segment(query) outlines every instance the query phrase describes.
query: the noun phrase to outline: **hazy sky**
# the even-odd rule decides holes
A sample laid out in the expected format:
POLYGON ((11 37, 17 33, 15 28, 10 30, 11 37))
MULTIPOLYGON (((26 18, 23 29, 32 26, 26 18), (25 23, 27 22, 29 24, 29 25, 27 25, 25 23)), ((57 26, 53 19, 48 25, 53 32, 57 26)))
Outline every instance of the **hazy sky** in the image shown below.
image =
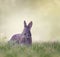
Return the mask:
POLYGON ((10 39, 13 34, 17 33, 21 33, 23 30, 23 26, 24 24, 23 23, 25 19, 28 24, 30 21, 33 21, 33 24, 31 32, 32 32, 32 36, 33 42, 36 41, 56 41, 56 40, 60 41, 60 0, 0 0, 0 38, 5 37, 6 35, 7 39, 10 39))

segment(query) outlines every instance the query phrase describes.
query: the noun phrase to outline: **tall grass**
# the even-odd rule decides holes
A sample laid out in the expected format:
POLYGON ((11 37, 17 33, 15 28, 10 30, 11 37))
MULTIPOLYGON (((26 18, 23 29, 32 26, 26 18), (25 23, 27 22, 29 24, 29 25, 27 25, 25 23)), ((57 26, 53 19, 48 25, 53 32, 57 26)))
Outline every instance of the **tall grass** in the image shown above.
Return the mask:
POLYGON ((0 45, 0 57, 60 57, 60 43, 56 42, 52 43, 35 43, 30 46, 21 46, 19 45, 11 46, 8 44, 3 44, 5 45, 1 44, 0 45))

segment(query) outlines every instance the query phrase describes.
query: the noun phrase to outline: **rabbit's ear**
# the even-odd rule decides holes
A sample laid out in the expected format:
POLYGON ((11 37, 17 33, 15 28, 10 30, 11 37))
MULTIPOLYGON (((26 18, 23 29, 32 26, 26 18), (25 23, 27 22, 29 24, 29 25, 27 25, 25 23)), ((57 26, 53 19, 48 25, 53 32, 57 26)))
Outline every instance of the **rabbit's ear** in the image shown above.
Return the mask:
POLYGON ((29 29, 31 29, 32 25, 32 20, 28 25, 29 29))
POLYGON ((27 25, 25 19, 24 22, 24 27, 28 26, 27 25))

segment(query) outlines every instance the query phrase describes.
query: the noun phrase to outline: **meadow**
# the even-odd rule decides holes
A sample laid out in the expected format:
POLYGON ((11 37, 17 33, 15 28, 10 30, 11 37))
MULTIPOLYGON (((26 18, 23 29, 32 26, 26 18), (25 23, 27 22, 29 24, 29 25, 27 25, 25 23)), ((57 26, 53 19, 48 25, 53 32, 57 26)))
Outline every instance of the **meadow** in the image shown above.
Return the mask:
POLYGON ((44 42, 42 43, 34 43, 30 46, 22 46, 18 45, 12 46, 9 44, 1 44, 0 42, 0 57, 60 57, 60 43, 58 42, 44 42))

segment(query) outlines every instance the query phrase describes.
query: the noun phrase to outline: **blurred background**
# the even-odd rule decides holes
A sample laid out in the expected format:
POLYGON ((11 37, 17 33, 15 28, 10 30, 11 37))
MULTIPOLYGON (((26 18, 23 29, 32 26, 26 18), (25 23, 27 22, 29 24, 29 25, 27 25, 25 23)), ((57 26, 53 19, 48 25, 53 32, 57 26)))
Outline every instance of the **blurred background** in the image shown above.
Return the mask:
POLYGON ((56 41, 60 41, 60 0, 0 0, 0 40, 3 41, 4 41, 4 38, 6 42, 7 41, 10 39, 13 34, 20 33, 23 31, 24 25, 23 23, 25 19, 26 20, 27 24, 31 21, 33 21, 33 25, 31 30, 32 34, 32 38, 33 42, 39 42, 43 41, 47 42, 48 41, 53 41, 51 42, 56 41))

